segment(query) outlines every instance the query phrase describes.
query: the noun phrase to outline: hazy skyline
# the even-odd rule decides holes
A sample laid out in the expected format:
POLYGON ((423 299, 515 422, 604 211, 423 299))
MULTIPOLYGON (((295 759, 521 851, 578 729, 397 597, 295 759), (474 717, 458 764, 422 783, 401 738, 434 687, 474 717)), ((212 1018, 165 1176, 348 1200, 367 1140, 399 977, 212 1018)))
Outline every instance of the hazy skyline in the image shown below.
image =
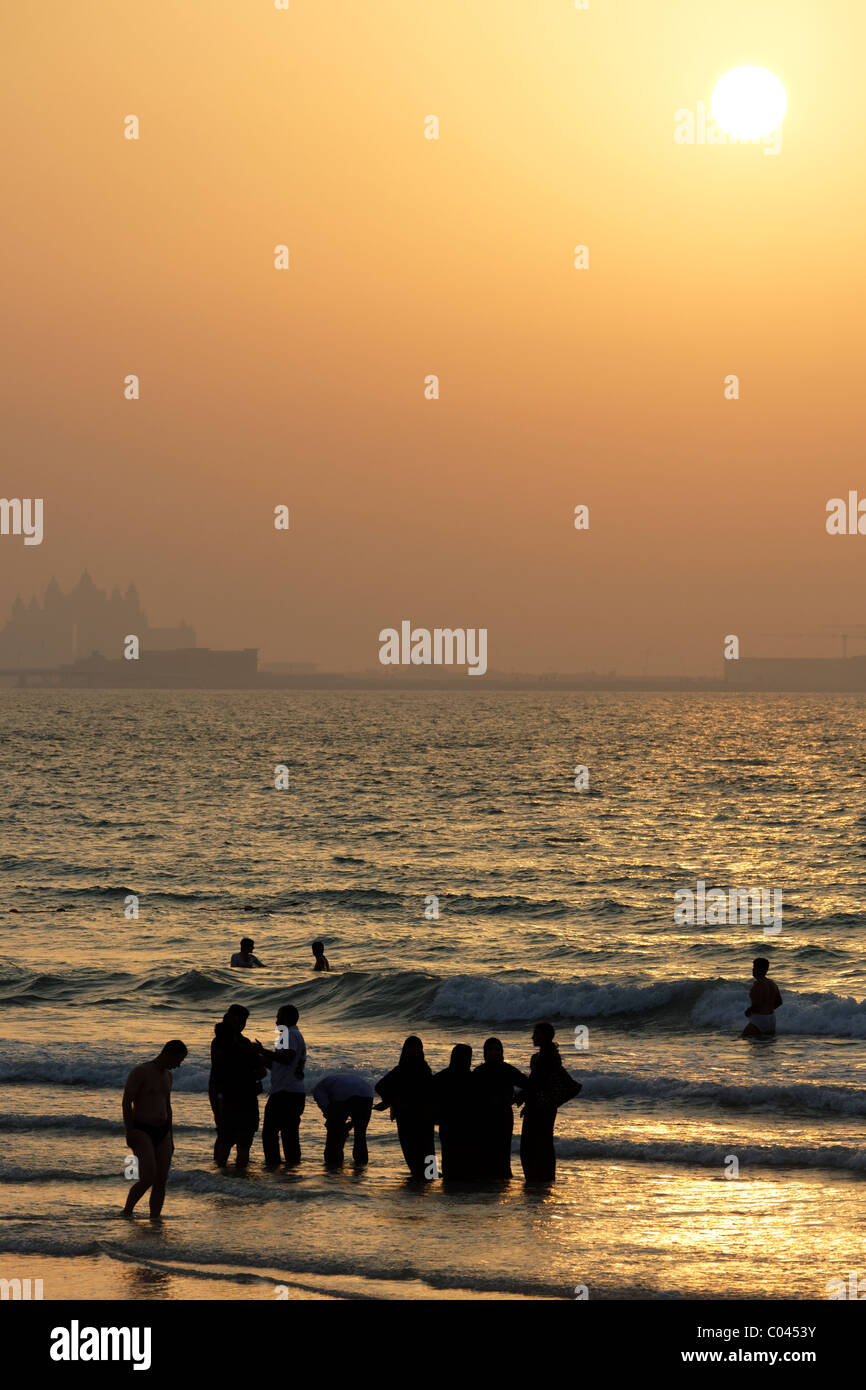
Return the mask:
MULTIPOLYGON (((53 577, 47 590, 28 596, 17 595, 12 610, 0 614, 0 646, 6 653, 0 652, 0 667, 43 665, 57 667, 97 651, 110 658, 120 657, 128 630, 144 641, 147 650, 197 646, 220 646, 198 640, 194 627, 183 620, 155 625, 142 607, 140 589, 134 580, 116 585, 96 585, 87 569, 67 591, 53 577), (71 605, 87 582, 92 595, 104 606, 83 621, 68 613, 59 622, 45 627, 45 619, 52 617, 46 606, 51 592, 55 594, 54 605, 71 605), (36 638, 38 654, 22 656, 19 648, 29 646, 36 638), (127 611, 131 601, 137 612, 131 617, 127 611), (88 623, 97 623, 91 632, 88 623)), ((858 632, 855 625, 847 624, 812 632, 760 634, 760 644, 741 653, 742 657, 790 655, 797 657, 831 657, 865 655, 866 631, 858 632)), ((326 668, 319 663, 308 663, 296 655, 279 658, 260 656, 260 667, 284 664, 309 665, 321 672, 382 674, 381 665, 402 665, 399 652, 382 661, 388 641, 379 640, 377 647, 378 661, 366 667, 326 668)), ((574 667, 571 671, 559 670, 560 675, 594 672, 602 676, 613 670, 622 675, 635 674, 616 667, 602 669, 574 667)), ((421 667, 403 662, 402 674, 422 678, 432 659, 421 667)), ((531 674, 520 670, 490 667, 490 675, 531 674)), ((646 670, 639 674, 678 676, 692 673, 671 671, 650 673, 646 670)), ((470 667, 478 661, 472 654, 473 636, 469 632, 470 667)), ((458 662, 459 669, 448 674, 463 675, 469 670, 458 662)), ((406 621, 403 643, 411 643, 406 621)), ((483 668, 473 674, 487 674, 486 655, 483 668)), ((253 644, 241 641, 238 648, 250 648, 253 644)), ((410 638, 421 640, 416 627, 410 638)))
POLYGON ((693 20, 688 0, 657 7, 447 0, 435 5, 294 5, 285 14, 224 4, 155 5, 143 33, 136 16, 96 0, 86 15, 61 7, 6 18, 8 79, 1 100, 17 139, 8 151, 5 286, 13 342, 1 381, 8 436, 2 495, 45 499, 45 539, 39 547, 0 537, 1 606, 42 591, 53 574, 67 590, 85 567, 106 587, 136 579, 153 623, 192 622, 202 646, 259 647, 262 661, 297 660, 349 671, 376 666, 379 630, 401 624, 487 628, 491 670, 718 673, 725 633, 739 634, 743 653, 837 654, 821 626, 866 620, 855 596, 866 538, 826 535, 825 504, 860 483, 861 188, 855 178, 866 109, 857 63, 866 17, 851 3, 822 15, 821 46, 814 45, 814 5, 792 3, 784 19, 738 2, 693 20), (739 62, 765 62, 789 92, 782 149, 676 144, 675 112, 708 101, 719 74, 739 62), (273 530, 273 508, 290 506, 291 531, 273 530), (590 506, 590 530, 574 531, 573 509, 590 506), (124 377, 139 375, 141 399, 124 400, 124 377), (575 245, 589 246, 590 269, 573 269, 575 245), (276 245, 290 247, 290 270, 274 270, 276 245), (725 400, 724 379, 739 376, 740 400, 725 400), (128 113, 141 121, 139 141, 122 134, 128 113), (440 400, 424 399, 427 375, 439 376, 440 400), (439 141, 424 138, 428 114, 440 118, 439 141))

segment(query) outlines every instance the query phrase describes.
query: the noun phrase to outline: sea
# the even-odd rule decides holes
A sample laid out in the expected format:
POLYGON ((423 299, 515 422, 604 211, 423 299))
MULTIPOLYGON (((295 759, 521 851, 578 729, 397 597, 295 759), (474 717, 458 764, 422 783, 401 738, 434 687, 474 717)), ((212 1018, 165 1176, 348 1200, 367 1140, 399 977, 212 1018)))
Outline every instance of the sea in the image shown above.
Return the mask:
POLYGON ((0 691, 0 1278, 41 1279, 44 1299, 825 1299, 835 1281, 866 1276, 866 700, 858 695, 485 693, 468 684, 465 692, 0 691), (510 1184, 409 1181, 388 1112, 373 1114, 368 1168, 325 1169, 322 1115, 309 1097, 302 1124, 300 1168, 265 1172, 258 1135, 248 1172, 215 1169, 207 1086, 212 1029, 233 1001, 251 1010, 247 1034, 272 1046, 276 1008, 295 1003, 308 1049, 307 1084, 332 1070, 355 1069, 374 1082, 396 1063, 404 1036, 418 1033, 434 1071, 446 1065, 452 1045, 501 1038, 508 1061, 527 1069, 534 1022, 552 1021, 565 1065, 584 1088, 557 1116, 557 1182, 525 1185, 515 1142, 510 1184), (190 1049, 174 1080, 175 1153, 162 1222, 118 1219, 130 1183, 120 1105, 126 1073, 176 1036, 190 1049), (677 922, 674 895, 702 883, 709 889, 781 891, 781 931, 754 920, 677 922), (775 1039, 742 1040, 753 957, 766 956, 783 998, 775 1039), (228 961, 246 934, 266 969, 239 972, 228 961), (322 938, 333 972, 314 974, 310 943, 322 938))

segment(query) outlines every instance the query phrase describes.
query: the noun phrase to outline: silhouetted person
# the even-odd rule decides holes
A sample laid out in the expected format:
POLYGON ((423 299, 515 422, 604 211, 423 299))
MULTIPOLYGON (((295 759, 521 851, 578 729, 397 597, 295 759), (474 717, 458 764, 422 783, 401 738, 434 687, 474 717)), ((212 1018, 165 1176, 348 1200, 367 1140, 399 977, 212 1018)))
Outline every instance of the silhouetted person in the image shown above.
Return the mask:
POLYGON ((435 1146, 432 1101, 432 1073, 425 1059, 421 1039, 413 1035, 405 1039, 398 1064, 376 1084, 375 1089, 382 1099, 375 1109, 380 1110, 390 1107, 392 1119, 396 1120, 398 1136, 405 1161, 413 1178, 424 1178, 430 1162, 435 1159, 435 1146))
POLYGON ((528 1078, 504 1060, 503 1044, 496 1038, 489 1038, 483 1045, 484 1062, 476 1068, 472 1074, 476 1112, 476 1170, 479 1176, 489 1179, 511 1178, 511 1143, 513 1131, 513 1106, 515 1099, 515 1088, 525 1089, 528 1085, 528 1078))
POLYGON ((529 1081, 521 1098, 524 1103, 520 1148, 521 1163, 526 1181, 549 1182, 555 1180, 556 1160, 553 1134, 558 1107, 579 1093, 581 1085, 572 1078, 563 1066, 558 1047, 554 1040, 555 1030, 549 1022, 539 1022, 534 1029, 531 1042, 539 1049, 531 1058, 529 1081))
POLYGON ((744 1038, 765 1038, 773 1036, 776 1030, 775 1009, 782 1007, 782 998, 776 983, 768 977, 769 961, 765 958, 756 958, 753 962, 754 983, 750 991, 751 1006, 744 1012, 750 1021, 741 1035, 744 1038))
POLYGON ((304 1072, 307 1055, 305 1041, 298 1027, 299 1012, 293 1005, 285 1005, 278 1010, 276 1017, 278 1040, 273 1051, 266 1049, 256 1040, 254 1047, 258 1055, 271 1070, 270 1092, 265 1107, 262 1129, 262 1142, 265 1164, 269 1167, 277 1167, 280 1162, 280 1140, 287 1167, 297 1165, 301 1160, 299 1128, 306 1101, 304 1072))
POLYGON ((330 966, 327 958, 324 954, 324 944, 320 941, 314 941, 311 947, 314 959, 313 971, 330 971, 330 966))
POLYGON ((230 961, 230 966, 247 968, 252 967, 262 967, 263 963, 253 954, 254 942, 251 938, 243 938, 240 943, 240 951, 232 955, 230 961))
POLYGON ((472 1047, 459 1043, 452 1048, 449 1066, 433 1077, 433 1100, 434 1118, 439 1128, 442 1176, 446 1179, 463 1179, 473 1175, 475 1162, 475 1142, 474 1111, 475 1089, 472 1076, 472 1047))
POLYGON ((164 1201, 166 1182, 174 1148, 172 1131, 171 1072, 180 1066, 187 1055, 187 1048, 181 1040, 175 1039, 166 1043, 158 1056, 133 1068, 127 1078, 122 1100, 122 1110, 126 1133, 126 1141, 136 1158, 138 1166, 138 1178, 128 1193, 123 1215, 130 1218, 137 1203, 147 1190, 151 1190, 149 1205, 151 1219, 159 1218, 164 1201))
POLYGON ((239 1005, 232 1005, 226 1012, 221 1023, 216 1024, 211 1045, 211 1071, 209 1081, 209 1096, 217 1129, 217 1136, 214 1146, 214 1162, 225 1167, 232 1147, 236 1147, 236 1162, 240 1169, 247 1165, 254 1135, 259 1126, 258 1096, 261 1092, 261 1078, 265 1073, 265 1064, 243 1032, 250 1011, 239 1005))
POLYGON ((345 1142, 350 1130, 354 1130, 353 1159, 356 1166, 366 1165, 368 1161, 366 1134, 373 1106, 374 1091, 370 1083, 355 1072, 326 1074, 313 1088, 312 1095, 325 1116, 326 1132, 324 1159, 326 1164, 338 1166, 343 1164, 345 1142))

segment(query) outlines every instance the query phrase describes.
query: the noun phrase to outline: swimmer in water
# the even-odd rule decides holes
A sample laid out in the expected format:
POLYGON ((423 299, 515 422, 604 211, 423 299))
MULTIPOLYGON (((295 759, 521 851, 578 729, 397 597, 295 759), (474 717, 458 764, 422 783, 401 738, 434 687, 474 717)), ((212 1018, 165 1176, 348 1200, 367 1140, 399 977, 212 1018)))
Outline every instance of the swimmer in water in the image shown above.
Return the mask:
POLYGON ((232 955, 229 966, 246 968, 253 967, 262 967, 263 963, 253 954, 254 942, 251 938, 243 938, 240 943, 240 951, 232 955))
POLYGON ((314 941, 311 947, 315 960, 313 971, 330 971, 330 966, 327 958, 324 954, 324 944, 320 941, 314 941))
POLYGON ((744 1038, 768 1038, 774 1036, 776 1031, 775 1010, 781 1006, 783 1001, 777 984, 768 977, 769 961, 765 958, 756 958, 753 962, 754 983, 750 991, 751 1005, 745 1012, 750 1021, 741 1035, 744 1038))

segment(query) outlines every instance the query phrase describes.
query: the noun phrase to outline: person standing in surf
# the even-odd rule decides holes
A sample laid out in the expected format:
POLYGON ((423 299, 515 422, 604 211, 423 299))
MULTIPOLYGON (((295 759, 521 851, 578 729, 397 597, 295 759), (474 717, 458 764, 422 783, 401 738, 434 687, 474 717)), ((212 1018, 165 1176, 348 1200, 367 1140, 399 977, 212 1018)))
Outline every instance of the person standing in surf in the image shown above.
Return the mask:
POLYGON ((242 1033, 250 1013, 244 1006, 233 1004, 225 1013, 222 1021, 215 1026, 211 1049, 211 1069, 208 1091, 217 1131, 213 1155, 215 1163, 221 1167, 226 1166, 232 1146, 236 1148, 236 1164, 240 1170, 248 1165, 253 1138, 259 1127, 258 1097, 262 1090, 261 1079, 266 1073, 266 1063, 258 1055, 252 1042, 242 1033))
POLYGON ((563 1066, 558 1047, 554 1040, 555 1030, 549 1022, 541 1021, 533 1029, 532 1042, 539 1050, 531 1057, 529 1083, 521 1098, 524 1102, 520 1149, 521 1163, 526 1181, 553 1182, 556 1175, 556 1157, 553 1134, 558 1107, 579 1093, 582 1085, 573 1079, 563 1066))
POLYGON ((398 1064, 374 1086, 381 1099, 374 1109, 383 1110, 390 1107, 392 1118, 396 1120, 398 1136, 405 1161, 413 1178, 424 1179, 428 1176, 431 1160, 435 1161, 432 1080, 432 1072, 425 1058, 421 1039, 413 1035, 405 1039, 398 1064))
POLYGON ((307 1054, 305 1041, 298 1027, 299 1013, 294 1005, 284 1005, 278 1011, 276 1017, 277 1044, 273 1051, 266 1049, 257 1039, 253 1045, 258 1055, 271 1070, 270 1090, 265 1107, 262 1129, 262 1142, 265 1165, 272 1168, 279 1166, 281 1141, 286 1166, 297 1166, 301 1160, 299 1129, 306 1098, 304 1075, 307 1054))
POLYGON ((503 1044, 497 1037, 487 1038, 483 1046, 483 1062, 472 1072, 473 1092, 476 1107, 475 1170, 477 1175, 488 1180, 510 1179, 512 1175, 511 1164, 511 1147, 513 1131, 513 1108, 516 1090, 525 1091, 529 1084, 528 1078, 504 1060, 503 1044))
POLYGON ((439 1128, 442 1177, 446 1179, 466 1179, 474 1174, 474 1089, 472 1075, 472 1048, 466 1044, 457 1044, 452 1049, 449 1066, 433 1076, 433 1099, 434 1119, 439 1128))
POLYGON ((750 1021, 742 1033, 741 1038, 766 1038, 775 1035, 776 1027, 775 1010, 781 1006, 783 1001, 776 983, 768 977, 769 961, 765 958, 756 958, 753 962, 754 983, 750 991, 750 1007, 744 1012, 750 1021))
POLYGON ((180 1039, 173 1039, 166 1043, 157 1057, 133 1068, 127 1078, 122 1101, 122 1110, 127 1142, 137 1161, 137 1179, 128 1194, 123 1213, 124 1217, 131 1218, 137 1202, 150 1189, 151 1194, 149 1204, 151 1220, 159 1218, 165 1197, 166 1182, 173 1152, 171 1093, 171 1072, 180 1066, 187 1055, 188 1048, 180 1039))

